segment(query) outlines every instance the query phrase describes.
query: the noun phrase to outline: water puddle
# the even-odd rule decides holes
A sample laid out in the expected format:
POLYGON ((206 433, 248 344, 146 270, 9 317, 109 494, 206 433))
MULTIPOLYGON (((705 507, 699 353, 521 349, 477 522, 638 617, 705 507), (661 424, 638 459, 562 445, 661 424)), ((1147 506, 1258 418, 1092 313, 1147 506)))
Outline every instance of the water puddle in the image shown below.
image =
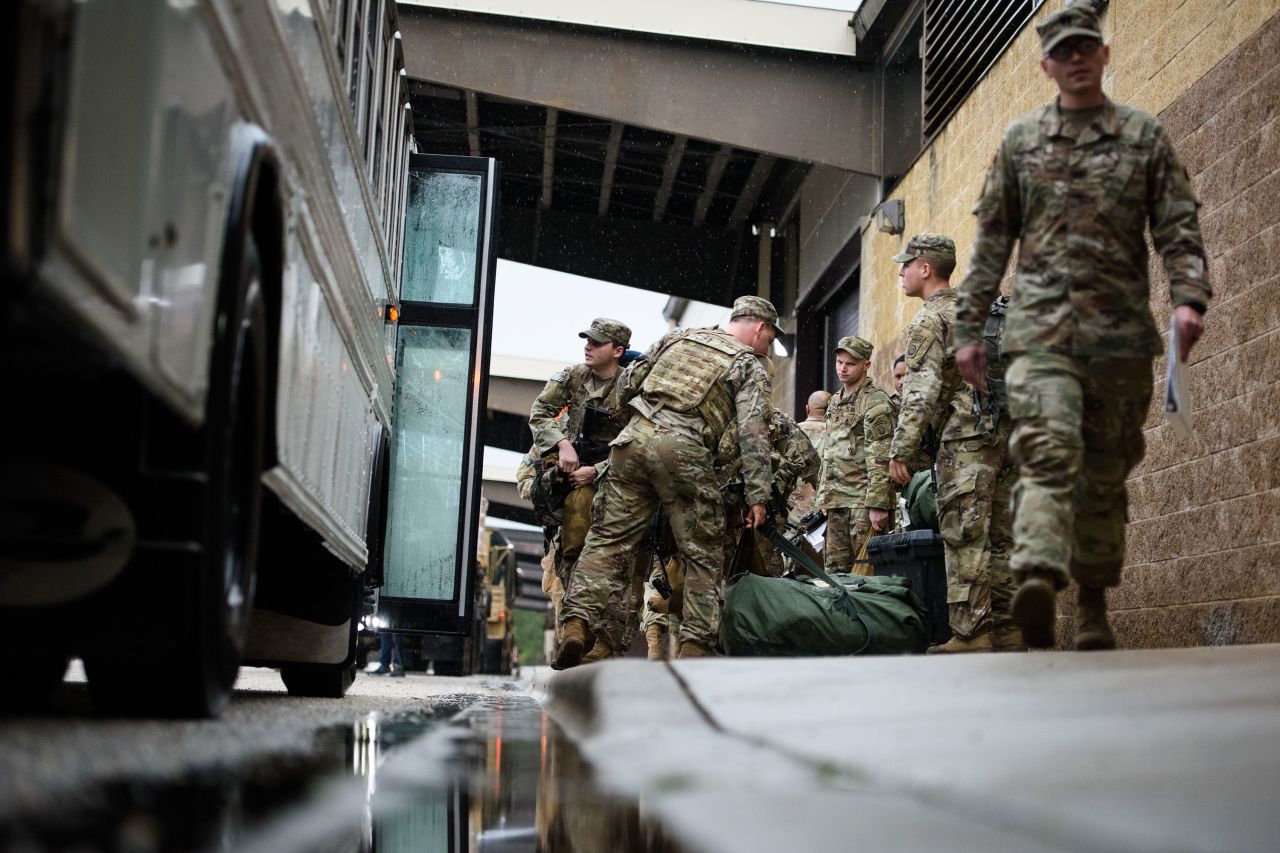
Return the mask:
POLYGON ((219 773, 209 773, 168 784, 120 781, 63 803, 57 814, 27 816, 17 823, 0 826, 0 849, 33 853, 52 851, 147 853, 154 851, 325 851, 363 853, 514 851, 585 853, 682 850, 636 804, 601 793, 589 767, 538 704, 526 695, 480 700, 471 697, 443 702, 421 713, 390 717, 374 714, 348 726, 321 731, 311 754, 299 758, 270 760, 219 773))

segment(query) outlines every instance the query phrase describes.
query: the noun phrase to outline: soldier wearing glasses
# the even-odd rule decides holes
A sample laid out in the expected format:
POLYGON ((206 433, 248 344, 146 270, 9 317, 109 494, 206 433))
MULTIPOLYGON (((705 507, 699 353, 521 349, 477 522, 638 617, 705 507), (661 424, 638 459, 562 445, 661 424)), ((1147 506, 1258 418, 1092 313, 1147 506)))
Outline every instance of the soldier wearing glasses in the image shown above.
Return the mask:
POLYGON ((1167 274, 1183 361, 1203 330, 1203 315, 1211 295, 1197 214, 1198 200, 1159 120, 1104 96, 1101 80, 1110 55, 1093 5, 1076 2, 1038 24, 1042 50, 1041 68, 1060 91, 1055 101, 1015 121, 1006 130, 977 205, 978 231, 968 277, 961 286, 954 339, 957 366, 966 381, 981 386, 986 373, 983 328, 1015 242, 1020 242, 1013 292, 1004 330, 1009 410, 1013 421, 1010 451, 1019 466, 1011 569, 1018 584, 1012 614, 1029 646, 1047 647, 1055 644, 1055 595, 1073 579, 1078 586, 1075 648, 1114 649, 1116 641, 1107 619, 1105 589, 1119 585, 1125 550, 1126 476, 1144 455, 1143 432, 1153 388, 1152 360, 1162 345, 1149 305, 1147 228, 1167 274))

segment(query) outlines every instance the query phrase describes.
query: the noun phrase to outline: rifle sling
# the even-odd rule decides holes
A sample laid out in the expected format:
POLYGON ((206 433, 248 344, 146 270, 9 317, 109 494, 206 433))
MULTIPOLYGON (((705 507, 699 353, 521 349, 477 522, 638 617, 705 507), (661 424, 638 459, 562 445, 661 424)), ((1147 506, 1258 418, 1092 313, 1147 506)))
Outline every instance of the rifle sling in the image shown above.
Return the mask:
POLYGON ((862 624, 867 634, 867 639, 863 646, 854 654, 860 654, 871 644, 873 632, 872 627, 858 609, 848 590, 842 585, 836 582, 821 569, 801 550, 783 535, 769 519, 759 529, 777 547, 793 560, 810 575, 838 591, 840 595, 835 604, 836 609, 862 624))

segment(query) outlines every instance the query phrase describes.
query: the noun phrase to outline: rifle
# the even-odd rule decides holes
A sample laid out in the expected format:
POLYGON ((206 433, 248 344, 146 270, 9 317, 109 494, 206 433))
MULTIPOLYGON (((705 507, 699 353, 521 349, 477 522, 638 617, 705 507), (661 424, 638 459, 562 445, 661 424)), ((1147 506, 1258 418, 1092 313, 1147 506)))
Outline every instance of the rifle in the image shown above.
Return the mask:
POLYGON ((659 576, 651 580, 651 584, 656 592, 665 600, 669 600, 672 594, 672 588, 665 569, 666 560, 671 556, 671 550, 667 547, 661 532, 663 517, 662 510, 658 509, 652 517, 650 524, 650 552, 657 567, 659 576))

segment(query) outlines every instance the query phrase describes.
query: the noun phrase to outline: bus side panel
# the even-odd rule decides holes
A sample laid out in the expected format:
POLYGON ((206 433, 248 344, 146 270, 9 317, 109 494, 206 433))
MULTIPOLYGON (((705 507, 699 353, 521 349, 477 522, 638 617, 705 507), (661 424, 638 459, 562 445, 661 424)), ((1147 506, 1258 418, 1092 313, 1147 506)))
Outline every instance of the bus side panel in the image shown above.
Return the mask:
POLYGON ((159 4, 136 0, 117 3, 87 2, 74 5, 69 82, 52 249, 40 273, 50 292, 147 386, 193 424, 203 417, 230 173, 230 132, 237 110, 225 71, 211 45, 207 19, 198 4, 159 4))
POLYGON ((157 302, 154 350, 155 363, 165 378, 189 397, 193 406, 202 409, 207 392, 213 315, 215 311, 232 170, 230 132, 238 113, 231 88, 209 38, 209 22, 197 4, 182 9, 168 3, 169 11, 162 15, 165 77, 160 81, 158 151, 159 182, 155 193, 159 216, 152 229, 161 236, 162 247, 155 274, 157 302))
POLYGON ((330 529, 329 544, 351 565, 363 568, 365 557, 365 533, 376 424, 371 400, 337 324, 327 288, 322 285, 308 229, 299 225, 297 217, 291 217, 283 292, 279 382, 277 401, 277 442, 279 462, 284 471, 274 473, 267 481, 296 512, 301 497, 277 486, 281 478, 304 490, 311 512, 300 512, 304 517, 317 511, 328 518, 320 530, 330 529))
POLYGON ((114 3, 90 2, 76 5, 73 18, 71 73, 57 220, 59 239, 102 292, 124 311, 141 311, 150 293, 143 266, 148 254, 148 195, 156 180, 152 169, 158 92, 163 73, 162 18, 147 0, 114 3))
MULTIPOLYGON (((329 174, 323 175, 324 181, 330 182, 342 204, 337 212, 344 226, 340 231, 355 254, 344 253, 330 260, 344 298, 362 310, 351 311, 357 326, 358 345, 370 360, 372 372, 378 385, 379 406, 384 415, 389 414, 392 379, 389 366, 380 356, 384 355, 383 314, 392 294, 379 248, 378 215, 365 204, 365 193, 361 191, 361 165, 348 146, 347 125, 343 118, 351 119, 351 106, 345 97, 335 97, 329 65, 324 59, 334 51, 317 29, 316 20, 296 7, 286 12, 276 6, 275 13, 293 51, 316 123, 316 139, 322 143, 329 174)), ((307 160, 306 168, 324 168, 320 161, 307 160)), ((312 209, 317 228, 321 227, 321 211, 312 209)))

